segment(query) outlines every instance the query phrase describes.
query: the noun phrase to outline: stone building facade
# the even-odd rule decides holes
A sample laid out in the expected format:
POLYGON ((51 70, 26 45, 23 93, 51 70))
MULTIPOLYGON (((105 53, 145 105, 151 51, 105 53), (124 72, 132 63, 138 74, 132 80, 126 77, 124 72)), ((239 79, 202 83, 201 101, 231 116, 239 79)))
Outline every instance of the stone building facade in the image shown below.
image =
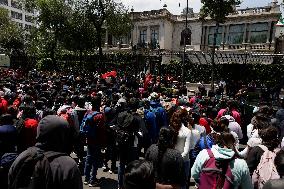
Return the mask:
MULTIPOLYGON (((226 21, 224 24, 220 24, 217 35, 217 45, 219 51, 259 51, 274 52, 276 24, 279 19, 281 14, 280 7, 275 1, 267 6, 243 9, 237 9, 235 13, 228 16, 226 21)), ((165 52, 178 52, 182 51, 184 47, 182 43, 181 33, 185 28, 185 15, 173 15, 164 7, 163 9, 150 11, 138 12, 130 12, 134 25, 130 35, 124 40, 120 46, 126 49, 135 46, 139 48, 143 48, 158 49, 165 52)), ((213 39, 215 28, 215 22, 208 18, 204 22, 200 21, 198 14, 190 14, 188 17, 188 27, 191 31, 190 44, 186 44, 186 51, 209 51, 213 43, 213 39)), ((109 36, 106 42, 106 46, 110 45, 115 46, 114 38, 110 43, 109 36)))

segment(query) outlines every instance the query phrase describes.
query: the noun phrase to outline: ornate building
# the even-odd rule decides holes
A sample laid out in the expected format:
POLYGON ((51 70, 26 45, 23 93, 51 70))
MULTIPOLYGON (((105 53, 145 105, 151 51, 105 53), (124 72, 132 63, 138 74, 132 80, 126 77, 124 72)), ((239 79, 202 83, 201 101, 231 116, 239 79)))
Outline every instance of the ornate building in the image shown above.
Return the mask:
MULTIPOLYGON (((281 15, 280 7, 276 2, 272 2, 268 6, 243 9, 237 9, 235 13, 228 16, 226 22, 220 25, 217 35, 217 42, 218 50, 223 51, 259 51, 274 52, 275 40, 275 26, 281 15)), ((181 34, 185 27, 185 15, 173 15, 165 7, 163 9, 140 12, 135 12, 132 10, 131 15, 134 25, 131 35, 123 40, 121 46, 127 49, 131 45, 140 48, 160 49, 161 51, 168 52, 177 52, 183 50, 183 42, 181 39, 181 34)), ((199 20, 199 15, 191 12, 188 16, 188 27, 190 30, 191 36, 186 46, 186 50, 199 51, 209 51, 213 42, 213 37, 215 29, 215 22, 208 18, 203 22, 199 20)), ((106 46, 116 46, 116 41, 107 36, 106 46)))

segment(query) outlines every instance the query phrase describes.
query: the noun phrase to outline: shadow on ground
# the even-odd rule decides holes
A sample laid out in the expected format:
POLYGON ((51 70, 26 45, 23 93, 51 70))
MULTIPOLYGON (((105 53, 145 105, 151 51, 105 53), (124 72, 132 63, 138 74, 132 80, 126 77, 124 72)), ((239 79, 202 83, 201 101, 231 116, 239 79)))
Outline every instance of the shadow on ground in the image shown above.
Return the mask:
POLYGON ((101 180, 101 182, 100 189, 113 189, 117 188, 117 181, 113 179, 109 178, 102 177, 101 180))

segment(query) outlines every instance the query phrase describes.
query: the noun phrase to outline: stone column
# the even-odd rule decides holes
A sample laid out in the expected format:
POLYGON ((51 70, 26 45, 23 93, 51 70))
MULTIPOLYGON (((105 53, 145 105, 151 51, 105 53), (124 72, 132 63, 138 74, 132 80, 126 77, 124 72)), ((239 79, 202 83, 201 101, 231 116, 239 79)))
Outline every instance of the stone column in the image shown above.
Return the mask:
POLYGON ((147 43, 150 43, 151 41, 151 33, 150 26, 148 26, 147 29, 147 43))
POLYGON ((108 30, 106 30, 105 39, 105 48, 109 49, 108 48, 108 30))
POLYGON ((276 23, 274 21, 272 25, 272 28, 273 32, 272 30, 272 36, 270 50, 273 51, 275 50, 275 40, 276 26, 275 28, 276 23))
POLYGON ((160 49, 165 49, 165 33, 164 24, 162 21, 159 25, 159 41, 160 49))
POLYGON ((246 43, 246 39, 247 29, 247 23, 245 23, 244 31, 243 38, 243 42, 241 43, 246 43))
POLYGON ((251 24, 249 22, 247 26, 248 28, 248 36, 247 43, 250 43, 251 37, 251 24))
POLYGON ((226 25, 223 25, 222 28, 222 39, 221 44, 224 51, 224 49, 225 41, 224 43, 225 39, 224 40, 225 36, 226 25))
POLYGON ((271 30, 272 21, 269 21, 268 24, 268 28, 267 39, 266 43, 270 43, 269 42, 271 30))
POLYGON ((205 49, 206 41, 206 36, 207 26, 201 26, 203 27, 202 30, 203 34, 202 32, 202 41, 201 48, 202 46, 201 50, 204 50, 205 49))
POLYGON ((266 50, 269 50, 270 43, 269 39, 270 41, 270 35, 271 31, 272 27, 271 29, 272 21, 270 21, 266 24, 268 24, 268 28, 267 37, 266 46, 265 44, 266 48, 265 46, 266 50))
POLYGON ((229 43, 228 39, 230 30, 230 25, 229 23, 226 27, 226 31, 225 44, 224 48, 228 50, 229 48, 229 43))
POLYGON ((208 41, 209 30, 210 26, 205 26, 205 33, 204 46, 204 50, 207 49, 208 49, 208 44, 209 46, 208 41))

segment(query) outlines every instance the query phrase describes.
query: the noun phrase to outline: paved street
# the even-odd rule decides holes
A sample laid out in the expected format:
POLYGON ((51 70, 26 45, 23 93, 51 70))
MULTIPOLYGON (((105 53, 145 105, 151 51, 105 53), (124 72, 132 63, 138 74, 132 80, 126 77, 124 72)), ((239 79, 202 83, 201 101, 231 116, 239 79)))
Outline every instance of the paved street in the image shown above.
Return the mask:
MULTIPOLYGON (((96 178, 100 179, 101 177, 102 181, 101 186, 99 187, 89 187, 88 185, 84 185, 84 189, 91 189, 89 188, 96 189, 116 189, 118 188, 117 183, 117 174, 111 174, 107 172, 103 172, 102 168, 101 170, 100 168, 98 172, 98 177, 96 178)), ((196 188, 192 186, 191 188, 190 186, 190 189, 194 189, 196 188)), ((84 177, 82 177, 82 178, 84 182, 84 177)))
MULTIPOLYGON (((96 178, 100 179, 101 177, 102 181, 101 186, 99 187, 89 187, 88 185, 84 185, 84 189, 90 189, 88 188, 99 189, 115 189, 119 188, 117 186, 117 174, 111 174, 107 172, 103 172, 102 169, 99 169, 98 173, 98 177, 96 178)), ((82 177, 83 179, 84 182, 84 177, 82 177)))

